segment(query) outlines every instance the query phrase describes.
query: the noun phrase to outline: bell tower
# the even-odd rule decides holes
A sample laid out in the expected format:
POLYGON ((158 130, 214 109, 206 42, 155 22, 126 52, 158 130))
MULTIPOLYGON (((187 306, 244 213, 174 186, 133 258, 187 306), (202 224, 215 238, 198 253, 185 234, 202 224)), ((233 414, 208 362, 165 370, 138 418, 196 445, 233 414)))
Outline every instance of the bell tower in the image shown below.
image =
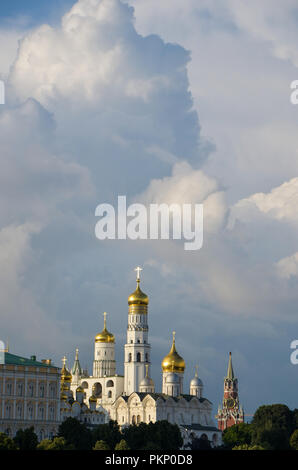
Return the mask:
POLYGON ((229 355, 229 359, 227 375, 224 380, 224 394, 223 398, 222 407, 219 405, 218 409, 218 413, 216 417, 218 421, 218 428, 223 431, 225 429, 235 424, 244 423, 244 412, 242 407, 239 403, 238 390, 238 381, 234 374, 232 362, 232 354, 230 351, 229 355))
POLYGON ((139 387, 140 383, 146 376, 146 364, 148 367, 148 376, 150 376, 150 344, 148 344, 148 307, 149 299, 147 295, 143 293, 140 287, 140 272, 142 268, 138 267, 134 270, 137 272, 137 286, 135 291, 128 298, 128 315, 127 338, 127 342, 124 347, 124 392, 127 396, 134 392, 140 392, 139 387))

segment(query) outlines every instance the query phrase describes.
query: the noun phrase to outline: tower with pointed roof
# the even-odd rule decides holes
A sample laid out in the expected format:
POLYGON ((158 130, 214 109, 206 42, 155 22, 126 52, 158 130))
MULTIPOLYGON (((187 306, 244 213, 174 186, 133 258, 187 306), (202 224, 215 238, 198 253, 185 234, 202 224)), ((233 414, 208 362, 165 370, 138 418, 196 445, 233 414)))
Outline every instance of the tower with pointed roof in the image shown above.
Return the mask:
POLYGON ((72 379, 72 383, 75 385, 79 385, 82 374, 82 371, 79 359, 79 350, 77 349, 76 348, 75 359, 73 366, 71 370, 72 379))
POLYGON ((124 347, 124 392, 127 396, 134 392, 139 392, 139 388, 141 381, 146 377, 146 365, 148 365, 148 374, 150 377, 150 345, 148 342, 148 307, 149 299, 147 295, 143 293, 140 287, 140 274, 141 268, 136 268, 137 274, 137 285, 136 289, 128 298, 128 316, 127 337, 127 341, 124 347))
POLYGON ((232 362, 232 354, 230 351, 229 356, 229 360, 227 374, 224 380, 224 394, 223 399, 222 406, 219 405, 218 412, 216 416, 218 423, 218 428, 222 431, 235 424, 238 424, 244 422, 244 412, 242 407, 239 403, 238 390, 238 381, 234 374, 232 362))

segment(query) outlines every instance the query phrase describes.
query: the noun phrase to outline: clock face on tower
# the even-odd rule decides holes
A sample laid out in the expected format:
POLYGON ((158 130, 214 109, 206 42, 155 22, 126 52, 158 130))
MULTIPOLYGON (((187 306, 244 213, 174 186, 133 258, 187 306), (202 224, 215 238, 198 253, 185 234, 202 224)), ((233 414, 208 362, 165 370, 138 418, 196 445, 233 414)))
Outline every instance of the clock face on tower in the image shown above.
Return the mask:
POLYGON ((226 401, 226 406, 229 408, 233 408, 235 405, 235 400, 232 398, 228 398, 226 401))

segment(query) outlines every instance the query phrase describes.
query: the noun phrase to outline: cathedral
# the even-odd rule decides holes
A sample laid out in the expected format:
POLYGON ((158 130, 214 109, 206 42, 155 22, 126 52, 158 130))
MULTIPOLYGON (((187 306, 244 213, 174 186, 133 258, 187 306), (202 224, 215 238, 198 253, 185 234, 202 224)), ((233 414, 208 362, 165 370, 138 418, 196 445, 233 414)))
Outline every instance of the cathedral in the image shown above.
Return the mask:
POLYGON ((61 378, 61 415, 62 419, 72 416, 90 424, 99 424, 110 419, 116 420, 121 427, 142 422, 148 423, 163 420, 179 425, 186 448, 193 437, 201 437, 209 440, 213 446, 221 445, 221 431, 216 428, 212 418, 212 403, 204 397, 202 380, 199 378, 197 369, 194 377, 190 382, 187 393, 184 392, 184 380, 185 362, 176 349, 175 332, 173 332, 172 342, 169 353, 164 357, 161 363, 162 375, 162 392, 157 392, 150 372, 151 358, 151 347, 149 342, 148 313, 149 298, 140 288, 140 274, 141 268, 136 268, 137 274, 137 282, 136 289, 128 298, 128 321, 126 341, 124 348, 124 376, 117 373, 115 354, 115 337, 107 328, 107 319, 105 313, 103 330, 94 337, 94 351, 93 370, 90 376, 81 368, 77 349, 74 363, 71 372, 67 370, 65 358, 61 378))

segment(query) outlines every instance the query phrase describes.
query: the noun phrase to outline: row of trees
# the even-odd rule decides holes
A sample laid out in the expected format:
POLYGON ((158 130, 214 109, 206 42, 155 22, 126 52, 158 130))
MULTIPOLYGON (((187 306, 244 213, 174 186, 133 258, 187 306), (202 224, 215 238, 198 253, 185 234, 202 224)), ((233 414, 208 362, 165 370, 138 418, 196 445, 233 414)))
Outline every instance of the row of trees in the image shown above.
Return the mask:
MULTIPOLYGON (((13 439, 9 438, 6 434, 0 432, 0 450, 125 450, 177 450, 181 448, 183 443, 179 427, 166 421, 159 421, 155 423, 132 425, 121 430, 116 421, 111 421, 107 424, 98 425, 91 430, 84 424, 73 418, 68 418, 59 427, 58 435, 52 439, 45 439, 39 443, 33 428, 18 431, 13 439)), ((289 449, 298 450, 298 409, 291 411, 286 405, 277 404, 258 407, 251 423, 242 423, 231 427, 223 432, 223 446, 217 450, 279 450, 289 449)), ((193 439, 192 449, 210 449, 210 442, 200 439, 193 439)))
POLYGON ((266 405, 259 407, 255 413, 251 423, 242 423, 231 427, 223 432, 223 441, 226 448, 234 450, 290 450, 288 449, 298 450, 298 409, 291 411, 286 405, 278 404, 266 405))
POLYGON ((67 418, 59 427, 58 435, 52 439, 45 439, 38 443, 38 439, 33 428, 17 431, 16 436, 12 439, 5 434, 0 432, 0 450, 110 450, 177 450, 183 445, 183 440, 178 426, 172 424, 167 421, 159 421, 155 423, 132 425, 121 431, 116 421, 111 421, 107 424, 98 425, 91 430, 84 424, 73 418, 67 418))

